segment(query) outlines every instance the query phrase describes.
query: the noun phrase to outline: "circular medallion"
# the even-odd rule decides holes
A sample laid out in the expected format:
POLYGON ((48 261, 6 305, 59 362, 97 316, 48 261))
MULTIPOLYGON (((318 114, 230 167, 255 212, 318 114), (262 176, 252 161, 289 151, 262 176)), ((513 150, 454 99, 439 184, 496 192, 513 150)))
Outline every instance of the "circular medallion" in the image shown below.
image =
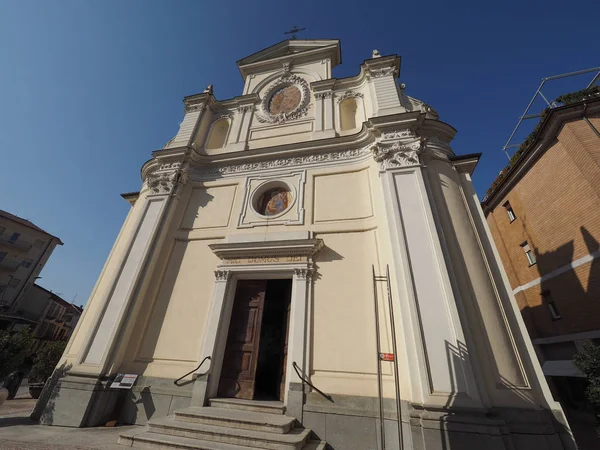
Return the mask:
POLYGON ((270 113, 275 115, 282 114, 288 114, 296 109, 300 104, 302 97, 301 91, 296 87, 292 85, 287 85, 289 86, 282 87, 274 92, 269 101, 268 109, 270 113))
POLYGON ((257 212, 264 216, 272 216, 277 215, 287 210, 291 204, 293 199, 292 194, 288 189, 281 187, 277 187, 266 190, 259 198, 257 204, 257 212))

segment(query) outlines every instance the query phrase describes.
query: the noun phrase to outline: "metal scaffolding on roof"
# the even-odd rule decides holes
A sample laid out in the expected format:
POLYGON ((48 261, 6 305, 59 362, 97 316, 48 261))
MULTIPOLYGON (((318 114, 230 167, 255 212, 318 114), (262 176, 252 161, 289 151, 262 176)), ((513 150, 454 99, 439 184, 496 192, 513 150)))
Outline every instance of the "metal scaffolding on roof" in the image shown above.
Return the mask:
POLYGON ((550 102, 542 92, 542 89, 546 83, 546 82, 563 78, 580 75, 592 72, 596 72, 596 74, 586 87, 586 88, 590 88, 600 81, 600 67, 591 68, 543 78, 542 78, 541 83, 531 100, 527 106, 524 112, 520 117, 517 124, 506 143, 502 149, 510 161, 509 148, 518 148, 522 143, 512 144, 512 141, 516 133, 524 120, 527 120, 541 117, 541 112, 537 113, 529 114, 531 107, 539 95, 550 109, 561 105, 554 102, 550 102))

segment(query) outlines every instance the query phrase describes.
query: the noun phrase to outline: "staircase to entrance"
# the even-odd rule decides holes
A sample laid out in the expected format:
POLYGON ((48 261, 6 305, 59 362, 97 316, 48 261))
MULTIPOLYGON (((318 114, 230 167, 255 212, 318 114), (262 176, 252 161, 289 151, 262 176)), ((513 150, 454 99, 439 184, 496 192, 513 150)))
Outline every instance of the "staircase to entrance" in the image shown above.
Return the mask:
POLYGON ((216 398, 210 400, 210 406, 200 407, 191 407, 175 412, 174 416, 152 419, 144 429, 130 431, 120 435, 119 444, 131 447, 157 449, 231 450, 273 449, 278 450, 325 450, 326 442, 310 440, 312 432, 310 429, 298 427, 295 419, 285 415, 285 408, 282 402, 268 401, 243 400, 231 398, 216 398))

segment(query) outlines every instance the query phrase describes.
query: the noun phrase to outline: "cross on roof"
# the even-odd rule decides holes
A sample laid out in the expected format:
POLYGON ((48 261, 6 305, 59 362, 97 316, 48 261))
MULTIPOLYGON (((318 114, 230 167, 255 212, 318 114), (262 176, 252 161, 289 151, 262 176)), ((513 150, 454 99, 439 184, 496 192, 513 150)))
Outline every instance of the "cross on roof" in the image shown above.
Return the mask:
POLYGON ((301 28, 299 29, 295 24, 292 29, 286 32, 283 33, 285 34, 289 34, 291 35, 291 39, 296 39, 296 34, 301 31, 305 30, 307 28, 301 28))

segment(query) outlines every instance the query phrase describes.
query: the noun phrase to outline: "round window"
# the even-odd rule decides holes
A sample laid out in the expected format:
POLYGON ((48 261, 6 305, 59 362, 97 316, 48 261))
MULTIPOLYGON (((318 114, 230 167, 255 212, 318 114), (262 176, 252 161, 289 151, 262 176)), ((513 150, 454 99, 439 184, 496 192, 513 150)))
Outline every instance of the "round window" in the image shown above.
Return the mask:
POLYGON ((302 97, 301 91, 295 86, 289 85, 280 88, 274 92, 269 101, 268 108, 269 113, 275 115, 282 114, 288 114, 295 110, 300 104, 302 97))
POLYGON ((283 213, 291 207, 293 200, 293 195, 290 189, 286 186, 279 185, 275 186, 272 185, 258 191, 254 199, 254 207, 257 213, 266 217, 279 215, 283 213))

